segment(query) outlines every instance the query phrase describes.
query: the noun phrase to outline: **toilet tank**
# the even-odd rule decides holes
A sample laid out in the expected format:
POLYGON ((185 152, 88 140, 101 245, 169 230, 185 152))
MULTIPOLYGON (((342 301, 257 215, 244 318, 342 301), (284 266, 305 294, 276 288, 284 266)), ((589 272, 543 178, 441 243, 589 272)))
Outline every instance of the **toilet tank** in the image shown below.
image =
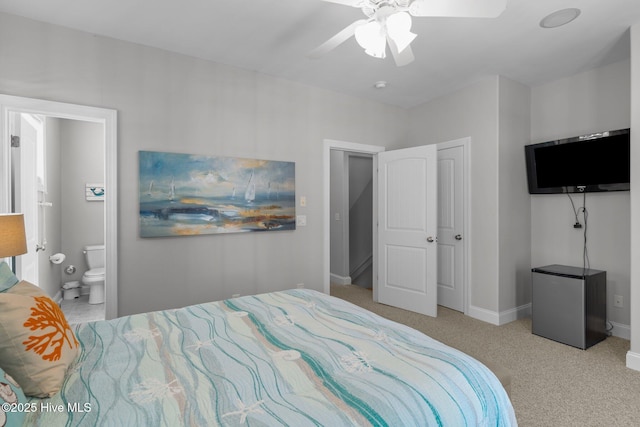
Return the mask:
POLYGON ((105 262, 104 245, 89 245, 84 247, 85 258, 88 265, 89 269, 100 268, 105 266, 105 262))

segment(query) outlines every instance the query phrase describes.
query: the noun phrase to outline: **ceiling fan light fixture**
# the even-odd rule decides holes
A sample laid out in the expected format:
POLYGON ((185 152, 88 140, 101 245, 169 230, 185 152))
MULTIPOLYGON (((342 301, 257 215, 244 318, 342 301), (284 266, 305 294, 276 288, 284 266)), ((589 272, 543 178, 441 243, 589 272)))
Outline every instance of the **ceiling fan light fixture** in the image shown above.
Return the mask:
POLYGON ((386 57, 386 45, 383 44, 381 47, 377 47, 376 49, 365 49, 365 53, 371 56, 376 58, 383 59, 386 57))
POLYGON ((383 27, 376 21, 372 21, 355 29, 355 37, 357 42, 365 51, 369 55, 378 58, 385 58, 386 43, 386 39, 383 31, 383 27))
POLYGON ((387 44, 397 66, 400 67, 408 64, 415 60, 413 50, 410 45, 418 35, 411 33, 412 17, 444 17, 493 18, 498 17, 505 10, 509 0, 322 0, 327 2, 336 3, 361 9, 366 18, 355 21, 310 53, 309 57, 316 58, 341 44, 353 36, 368 55, 385 59, 387 44))
POLYGON ((390 35, 400 34, 405 33, 410 31, 412 23, 411 18, 409 14, 405 12, 397 12, 387 17, 386 22, 387 30, 390 35))
POLYGON ((395 43, 399 53, 405 50, 417 36, 415 33, 408 32, 406 33, 393 36, 390 33, 389 36, 395 43))
POLYGON ((417 34, 410 32, 412 23, 410 15, 405 12, 398 12, 388 17, 386 21, 387 36, 392 39, 398 48, 398 52, 401 52, 408 47, 413 40, 417 37, 417 34))

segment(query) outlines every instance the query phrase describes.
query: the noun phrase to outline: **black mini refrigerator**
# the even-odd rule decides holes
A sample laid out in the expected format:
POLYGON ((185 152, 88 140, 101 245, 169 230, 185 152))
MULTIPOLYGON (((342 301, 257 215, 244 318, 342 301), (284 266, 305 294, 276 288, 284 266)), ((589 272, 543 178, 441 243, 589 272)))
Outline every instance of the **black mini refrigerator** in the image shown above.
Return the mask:
POLYGON ((532 269, 532 333, 550 339, 575 347, 586 349, 606 338, 606 271, 559 265, 549 265, 532 269))

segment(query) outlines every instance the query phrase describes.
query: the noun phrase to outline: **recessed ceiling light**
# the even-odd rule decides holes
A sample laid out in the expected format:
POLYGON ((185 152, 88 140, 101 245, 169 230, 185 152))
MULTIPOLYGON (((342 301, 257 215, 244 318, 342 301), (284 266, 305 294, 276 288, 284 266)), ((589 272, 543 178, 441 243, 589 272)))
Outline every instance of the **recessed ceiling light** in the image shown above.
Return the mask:
POLYGON ((541 20, 539 25, 543 28, 554 28, 559 27, 565 25, 574 20, 579 16, 581 12, 580 9, 574 8, 567 8, 552 13, 545 17, 541 20))
POLYGON ((379 81, 375 83, 374 86, 377 89, 383 89, 387 87, 387 82, 385 81, 379 81))

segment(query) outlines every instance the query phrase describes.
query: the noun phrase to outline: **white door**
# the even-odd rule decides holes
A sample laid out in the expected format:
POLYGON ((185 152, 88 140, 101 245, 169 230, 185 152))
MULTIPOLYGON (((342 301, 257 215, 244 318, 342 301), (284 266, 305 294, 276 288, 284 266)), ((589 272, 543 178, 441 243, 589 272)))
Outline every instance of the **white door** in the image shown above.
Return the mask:
POLYGON ((445 148, 438 148, 438 304, 464 313, 465 253, 464 200, 464 145, 455 145, 445 148))
POLYGON ((436 145, 431 145, 378 153, 378 302, 435 317, 437 313, 437 155, 436 145))
POLYGON ((12 131, 12 135, 18 135, 20 139, 19 148, 12 148, 13 152, 12 160, 15 168, 15 212, 24 214, 27 253, 16 258, 16 270, 20 279, 25 280, 37 285, 39 281, 38 276, 38 258, 36 249, 38 245, 39 222, 37 197, 38 191, 36 166, 37 162, 37 155, 38 129, 26 115, 17 113, 12 121, 15 125, 12 131))

